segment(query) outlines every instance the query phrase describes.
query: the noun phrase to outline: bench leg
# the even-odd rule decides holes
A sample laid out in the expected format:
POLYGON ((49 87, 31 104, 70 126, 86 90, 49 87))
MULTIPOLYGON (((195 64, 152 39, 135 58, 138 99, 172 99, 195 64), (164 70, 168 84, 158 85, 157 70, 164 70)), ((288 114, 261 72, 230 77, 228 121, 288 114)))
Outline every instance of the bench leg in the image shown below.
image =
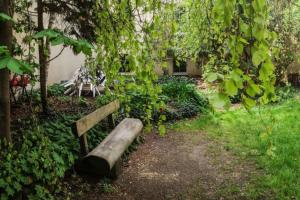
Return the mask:
POLYGON ((108 123, 108 128, 114 129, 115 127, 115 121, 112 114, 107 117, 108 123))
POLYGON ((122 158, 120 158, 115 164, 111 171, 110 170, 109 178, 113 179, 117 179, 122 172, 122 158))

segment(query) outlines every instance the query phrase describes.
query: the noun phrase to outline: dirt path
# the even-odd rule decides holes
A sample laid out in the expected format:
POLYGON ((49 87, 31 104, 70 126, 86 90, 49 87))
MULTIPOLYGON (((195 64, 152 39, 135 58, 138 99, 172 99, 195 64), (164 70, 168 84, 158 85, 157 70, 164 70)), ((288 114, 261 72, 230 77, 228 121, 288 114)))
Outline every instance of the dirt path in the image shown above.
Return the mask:
POLYGON ((205 134, 201 133, 170 133, 165 137, 159 137, 154 134, 146 136, 146 142, 142 145, 130 156, 129 161, 124 168, 122 175, 114 184, 118 191, 100 195, 94 194, 84 199, 105 199, 109 200, 114 199, 135 200, 190 199, 244 199, 243 194, 245 185, 255 168, 249 163, 245 164, 233 156, 222 147, 222 145, 208 139, 205 134))

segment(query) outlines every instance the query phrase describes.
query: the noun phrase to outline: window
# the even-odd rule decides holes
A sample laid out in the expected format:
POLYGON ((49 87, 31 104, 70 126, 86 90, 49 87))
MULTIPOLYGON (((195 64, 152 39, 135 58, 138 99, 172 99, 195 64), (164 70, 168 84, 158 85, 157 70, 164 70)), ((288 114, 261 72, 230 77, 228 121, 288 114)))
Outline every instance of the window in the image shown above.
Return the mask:
POLYGON ((186 73, 187 71, 187 62, 183 60, 180 60, 174 59, 173 70, 174 73, 182 73, 182 72, 186 73))

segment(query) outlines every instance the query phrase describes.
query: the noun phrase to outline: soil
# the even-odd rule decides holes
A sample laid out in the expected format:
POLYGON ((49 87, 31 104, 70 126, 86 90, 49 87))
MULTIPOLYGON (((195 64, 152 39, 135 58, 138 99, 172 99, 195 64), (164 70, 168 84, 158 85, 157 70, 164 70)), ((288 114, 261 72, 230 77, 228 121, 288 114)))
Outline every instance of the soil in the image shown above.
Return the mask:
POLYGON ((257 176, 259 172, 256 168, 254 164, 241 160, 233 155, 224 148, 222 144, 208 138, 204 132, 190 133, 184 133, 172 132, 163 138, 155 134, 147 135, 145 143, 139 146, 138 150, 130 155, 128 162, 123 166, 123 172, 117 180, 113 182, 114 190, 106 193, 96 191, 85 194, 79 199, 104 200, 166 200, 170 199, 179 200, 183 199, 187 200, 202 199, 200 200, 213 199, 247 199, 245 196, 245 188, 249 181, 251 176, 257 176))

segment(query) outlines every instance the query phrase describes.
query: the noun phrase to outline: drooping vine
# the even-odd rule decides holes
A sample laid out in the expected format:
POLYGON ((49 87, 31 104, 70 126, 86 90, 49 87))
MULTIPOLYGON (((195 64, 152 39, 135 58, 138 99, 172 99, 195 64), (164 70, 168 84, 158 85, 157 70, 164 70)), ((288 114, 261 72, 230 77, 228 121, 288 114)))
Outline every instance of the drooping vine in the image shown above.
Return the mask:
MULTIPOLYGON (((160 87, 156 84, 158 77, 155 71, 155 67, 160 64, 160 61, 166 51, 163 51, 164 41, 160 39, 163 37, 162 26, 160 14, 164 5, 159 1, 148 0, 146 1, 139 1, 126 0, 122 1, 100 1, 97 5, 98 14, 97 35, 97 42, 98 46, 97 59, 100 68, 105 72, 107 79, 107 85, 113 85, 114 89, 113 92, 121 101, 126 102, 130 101, 130 96, 126 94, 133 89, 135 93, 139 93, 147 98, 147 102, 144 106, 145 115, 144 120, 147 124, 149 128, 153 122, 152 118, 154 110, 160 110, 164 105, 159 99, 159 95, 161 91, 160 87), (127 76, 121 75, 120 70, 123 66, 125 58, 127 63, 126 67, 127 76)), ((166 116, 160 115, 158 125, 158 129, 163 134, 165 129, 162 123, 166 116)), ((126 107, 128 113, 131 107, 126 107)))
MULTIPOLYGON (((243 102, 247 109, 254 106, 258 103, 263 104, 267 103, 274 98, 274 84, 275 80, 274 73, 274 66, 272 62, 272 55, 275 52, 271 45, 276 37, 276 33, 268 31, 268 22, 269 10, 266 0, 236 0, 232 1, 226 0, 217 0, 212 11, 213 15, 213 21, 212 28, 215 33, 220 33, 221 37, 225 40, 219 50, 222 61, 217 64, 223 69, 223 73, 217 73, 213 72, 208 74, 209 81, 213 82, 219 79, 219 93, 214 96, 212 100, 217 106, 228 106, 230 101, 228 97, 237 95, 240 91, 243 102)), ((212 55, 212 62, 208 64, 216 64, 214 55, 212 55)))

